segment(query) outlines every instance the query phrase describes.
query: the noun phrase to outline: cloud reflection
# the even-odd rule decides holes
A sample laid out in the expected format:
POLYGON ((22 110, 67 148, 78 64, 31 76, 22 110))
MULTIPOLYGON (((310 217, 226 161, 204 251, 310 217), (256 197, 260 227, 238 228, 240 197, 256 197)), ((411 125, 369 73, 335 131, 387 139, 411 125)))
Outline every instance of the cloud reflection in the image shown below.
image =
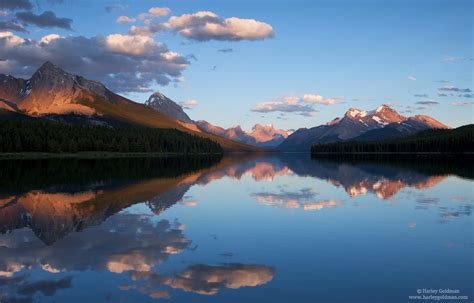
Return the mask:
POLYGON ((293 209, 302 208, 306 211, 320 210, 327 207, 336 207, 342 204, 331 199, 325 200, 315 201, 315 197, 319 194, 316 191, 310 188, 304 188, 299 191, 288 191, 282 190, 279 192, 274 193, 272 192, 261 192, 253 193, 252 196, 255 199, 260 203, 271 206, 293 209))

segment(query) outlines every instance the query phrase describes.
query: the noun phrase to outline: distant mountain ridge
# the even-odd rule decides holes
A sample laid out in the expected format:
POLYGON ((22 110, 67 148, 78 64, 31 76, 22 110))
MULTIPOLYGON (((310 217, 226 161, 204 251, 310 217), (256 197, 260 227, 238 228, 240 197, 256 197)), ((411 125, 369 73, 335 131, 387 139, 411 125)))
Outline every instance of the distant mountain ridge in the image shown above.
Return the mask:
POLYGON ((236 141, 261 147, 270 148, 276 147, 288 137, 289 133, 288 131, 281 129, 276 129, 270 124, 265 125, 255 124, 250 131, 243 130, 240 125, 238 125, 225 129, 219 126, 214 125, 204 120, 200 120, 195 123, 202 129, 207 132, 236 141))
POLYGON ((437 128, 447 128, 449 127, 436 120, 428 116, 422 115, 418 115, 411 117, 402 116, 398 112, 387 105, 381 105, 377 109, 370 111, 365 111, 351 107, 342 118, 336 118, 326 124, 307 129, 303 128, 299 129, 292 134, 278 146, 278 149, 284 151, 309 151, 312 145, 362 139, 368 140, 372 139, 376 140, 406 136, 426 129, 437 128))

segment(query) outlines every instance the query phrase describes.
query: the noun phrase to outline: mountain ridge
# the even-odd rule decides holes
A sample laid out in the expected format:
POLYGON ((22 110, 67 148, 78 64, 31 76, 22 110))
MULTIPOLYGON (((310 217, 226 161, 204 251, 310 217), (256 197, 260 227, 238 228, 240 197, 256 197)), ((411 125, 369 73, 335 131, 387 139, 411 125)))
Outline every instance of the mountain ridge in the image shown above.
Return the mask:
POLYGON ((109 121, 115 121, 119 124, 132 127, 170 128, 213 140, 229 151, 257 151, 255 147, 200 131, 191 129, 182 123, 144 104, 140 104, 112 92, 99 82, 88 80, 80 76, 71 74, 65 71, 48 61, 47 61, 27 80, 0 74, 0 97, 3 101, 2 112, 14 113, 36 118, 44 118, 62 121, 68 115, 74 115, 78 123, 111 126, 109 121), (17 109, 11 106, 5 104, 14 104, 17 109))
POLYGON ((374 138, 381 137, 385 139, 391 136, 398 137, 413 134, 419 131, 432 128, 447 128, 449 127, 431 117, 424 115, 418 115, 411 117, 407 117, 400 115, 397 111, 385 104, 382 105, 371 111, 366 111, 355 108, 349 108, 341 119, 338 117, 325 124, 310 128, 300 128, 291 135, 277 147, 281 151, 308 151, 312 145, 338 142, 352 140, 357 140, 357 138, 367 136, 367 133, 372 134, 374 138), (390 131, 383 131, 388 129, 390 131))
POLYGON ((210 123, 204 120, 200 120, 195 122, 202 130, 236 141, 242 142, 256 146, 266 148, 273 148, 279 145, 282 141, 288 137, 289 133, 288 131, 281 129, 276 129, 270 124, 264 125, 257 123, 248 131, 243 130, 240 125, 238 125, 225 129, 221 127, 210 123))

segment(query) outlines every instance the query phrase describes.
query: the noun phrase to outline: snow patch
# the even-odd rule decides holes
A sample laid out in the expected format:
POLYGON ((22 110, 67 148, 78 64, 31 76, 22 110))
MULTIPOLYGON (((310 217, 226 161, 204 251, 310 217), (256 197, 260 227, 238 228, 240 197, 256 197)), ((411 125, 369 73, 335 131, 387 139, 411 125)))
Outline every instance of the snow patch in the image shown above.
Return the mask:
POLYGON ((388 123, 385 121, 384 121, 378 117, 377 116, 373 116, 372 119, 374 120, 379 124, 383 125, 387 125, 388 123))

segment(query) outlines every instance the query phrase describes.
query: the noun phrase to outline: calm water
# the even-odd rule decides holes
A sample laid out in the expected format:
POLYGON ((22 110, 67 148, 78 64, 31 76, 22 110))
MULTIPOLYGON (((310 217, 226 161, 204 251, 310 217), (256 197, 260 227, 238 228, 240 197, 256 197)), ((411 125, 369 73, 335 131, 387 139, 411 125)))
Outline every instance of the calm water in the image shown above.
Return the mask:
POLYGON ((0 302, 154 302, 159 299, 168 302, 419 302, 407 298, 419 289, 452 289, 470 297, 467 302, 472 302, 474 279, 474 249, 472 209, 474 205, 472 162, 434 159, 407 161, 312 160, 306 155, 276 155, 259 157, 180 159, 66 160, 0 161, 0 302))

